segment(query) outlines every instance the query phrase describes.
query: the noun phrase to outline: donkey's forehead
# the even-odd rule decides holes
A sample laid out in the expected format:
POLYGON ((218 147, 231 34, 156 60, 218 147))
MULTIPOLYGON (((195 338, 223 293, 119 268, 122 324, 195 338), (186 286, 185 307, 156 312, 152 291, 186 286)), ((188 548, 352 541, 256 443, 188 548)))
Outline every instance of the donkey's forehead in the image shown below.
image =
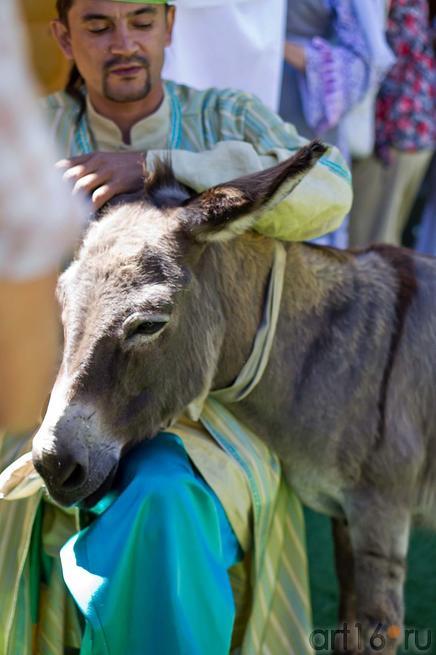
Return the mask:
POLYGON ((97 223, 93 224, 87 234, 79 254, 74 279, 107 279, 123 278, 125 282, 140 283, 143 278, 151 282, 160 283, 173 277, 178 277, 181 248, 178 242, 178 224, 176 211, 165 212, 141 203, 133 205, 126 205, 112 210, 97 223))
POLYGON ((173 249, 175 244, 175 234, 178 226, 177 211, 162 211, 150 205, 142 203, 121 206, 110 210, 100 221, 93 224, 87 234, 82 251, 82 256, 104 250, 109 251, 118 258, 124 257, 131 257, 141 253, 146 248, 158 248, 163 251, 173 249))
POLYGON ((74 304, 80 298, 86 299, 85 305, 89 306, 90 298, 94 298, 97 303, 99 299, 106 302, 140 294, 143 299, 149 289, 150 302, 159 297, 165 302, 180 286, 184 286, 185 274, 180 262, 176 236, 177 223, 172 215, 143 205, 121 207, 110 212, 98 223, 91 226, 77 259, 61 278, 59 288, 61 297, 68 302, 69 297, 74 304))

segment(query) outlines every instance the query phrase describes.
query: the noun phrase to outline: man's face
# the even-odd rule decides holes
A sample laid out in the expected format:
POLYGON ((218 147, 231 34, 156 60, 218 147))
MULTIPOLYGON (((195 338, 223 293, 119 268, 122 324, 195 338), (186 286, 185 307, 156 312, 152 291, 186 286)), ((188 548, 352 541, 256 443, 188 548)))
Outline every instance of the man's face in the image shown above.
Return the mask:
POLYGON ((100 98, 121 103, 140 101, 148 96, 150 92, 159 85, 164 55, 164 47, 170 44, 174 12, 171 7, 166 14, 164 5, 160 5, 114 2, 110 0, 75 0, 68 14, 68 26, 56 21, 53 25, 53 31, 65 55, 74 61, 86 84, 91 100, 100 98))

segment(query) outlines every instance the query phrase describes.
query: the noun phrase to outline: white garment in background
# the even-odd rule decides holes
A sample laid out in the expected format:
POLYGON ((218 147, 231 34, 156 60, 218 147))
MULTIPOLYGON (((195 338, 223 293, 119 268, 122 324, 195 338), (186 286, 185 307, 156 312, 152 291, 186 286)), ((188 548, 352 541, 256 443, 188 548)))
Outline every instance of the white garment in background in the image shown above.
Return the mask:
POLYGON ((71 188, 63 181, 60 173, 54 169, 54 163, 58 157, 39 110, 34 81, 28 67, 25 37, 14 0, 0 0, 0 278, 20 280, 41 276, 56 270, 65 256, 71 252, 86 222, 87 214, 79 200, 71 196, 71 188))
POLYGON ((370 51, 372 68, 374 73, 368 89, 364 96, 342 120, 341 131, 351 156, 359 159, 368 157, 372 154, 375 143, 375 106, 378 90, 383 78, 395 62, 396 58, 387 42, 386 35, 386 25, 389 0, 353 0, 353 7, 364 33, 370 51))
POLYGON ((380 82, 395 62, 396 58, 386 39, 386 26, 390 0, 353 0, 353 7, 362 28, 370 50, 371 58, 371 62, 376 71, 378 77, 377 82, 380 82))
POLYGON ((286 0, 183 0, 177 3, 177 12, 174 30, 173 44, 167 49, 163 77, 201 89, 211 87, 226 88, 230 87, 255 94, 270 108, 277 112, 281 84, 286 8, 286 0))

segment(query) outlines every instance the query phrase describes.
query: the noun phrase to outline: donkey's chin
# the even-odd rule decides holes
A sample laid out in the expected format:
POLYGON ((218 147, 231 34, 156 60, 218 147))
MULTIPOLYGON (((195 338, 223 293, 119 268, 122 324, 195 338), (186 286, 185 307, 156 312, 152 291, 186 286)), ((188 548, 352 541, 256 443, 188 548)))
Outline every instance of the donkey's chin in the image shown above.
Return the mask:
POLYGON ((80 508, 86 509, 90 509, 94 506, 101 500, 102 500, 111 489, 115 479, 118 468, 118 463, 116 463, 112 469, 109 474, 103 482, 95 491, 85 498, 77 503, 80 508))

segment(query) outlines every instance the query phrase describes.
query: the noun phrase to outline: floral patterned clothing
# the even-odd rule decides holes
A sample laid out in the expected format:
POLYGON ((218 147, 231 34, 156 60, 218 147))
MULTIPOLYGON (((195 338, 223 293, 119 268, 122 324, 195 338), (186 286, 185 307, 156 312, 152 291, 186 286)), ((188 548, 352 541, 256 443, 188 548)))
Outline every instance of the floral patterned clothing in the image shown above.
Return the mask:
POLYGON ((428 5, 426 0, 392 0, 389 14, 387 30, 387 40, 398 59, 384 80, 378 95, 376 107, 376 149, 379 156, 386 161, 388 155, 388 149, 392 146, 399 150, 411 152, 434 148, 436 141, 436 68, 428 16, 428 5))

